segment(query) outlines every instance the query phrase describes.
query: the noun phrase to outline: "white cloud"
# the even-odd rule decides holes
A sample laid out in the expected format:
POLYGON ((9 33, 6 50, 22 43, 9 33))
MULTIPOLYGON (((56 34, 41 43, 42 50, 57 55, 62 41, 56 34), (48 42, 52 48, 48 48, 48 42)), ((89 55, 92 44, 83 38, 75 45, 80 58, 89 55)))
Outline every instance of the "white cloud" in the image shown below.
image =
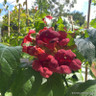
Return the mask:
POLYGON ((72 11, 77 10, 78 11, 82 11, 82 10, 84 6, 84 4, 88 2, 88 0, 77 0, 77 3, 73 6, 75 7, 70 10, 72 11))
MULTIPOLYGON (((90 17, 90 21, 95 18, 96 18, 96 6, 93 6, 91 5, 90 17)), ((87 21, 88 15, 88 8, 87 11, 85 13, 86 17, 86 21, 87 21)))
MULTIPOLYGON (((77 11, 84 12, 85 17, 86 15, 86 21, 88 17, 87 18, 88 14, 87 16, 88 12, 88 6, 89 0, 77 0, 77 4, 75 4, 74 8, 71 9, 71 12, 76 10, 77 11), (86 6, 85 7, 85 5, 86 5, 86 6)), ((92 6, 91 4, 91 10, 90 17, 90 21, 96 17, 96 6, 92 6)))
POLYGON ((96 6, 92 6, 91 9, 90 20, 94 19, 95 17, 96 19, 96 6))

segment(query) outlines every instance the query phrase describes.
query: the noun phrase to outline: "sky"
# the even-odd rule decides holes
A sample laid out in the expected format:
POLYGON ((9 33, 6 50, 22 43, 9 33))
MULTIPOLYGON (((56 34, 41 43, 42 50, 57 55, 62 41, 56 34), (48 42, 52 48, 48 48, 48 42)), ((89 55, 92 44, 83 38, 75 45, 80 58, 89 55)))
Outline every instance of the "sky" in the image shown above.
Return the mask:
MULTIPOLYGON (((83 13, 86 17, 87 20, 88 8, 88 6, 89 0, 77 0, 77 4, 75 4, 75 6, 71 11, 77 10, 78 11, 83 12, 83 13)), ((90 20, 94 19, 96 16, 96 6, 92 5, 91 6, 91 11, 90 20)))
MULTIPOLYGON (((78 11, 83 12, 83 15, 86 16, 86 20, 87 20, 88 8, 88 1, 90 0, 77 0, 77 4, 75 4, 74 8, 71 9, 71 13, 73 11, 78 11)), ((9 7, 10 12, 11 11, 13 10, 15 5, 17 5, 16 0, 6 0, 8 1, 7 5, 11 5, 9 7)), ((91 13, 90 20, 94 19, 96 16, 96 6, 94 7, 95 6, 91 6, 91 13)), ((34 6, 34 1, 36 0, 28 0, 28 8, 30 9, 33 4, 34 6)), ((6 14, 8 11, 3 10, 1 14, 0 15, 0 19, 2 19, 2 16, 6 14)), ((4 10, 3 4, 2 6, 3 0, 0 0, 0 9, 3 8, 4 10)), ((23 2, 26 0, 19 0, 19 4, 20 2, 23 6, 23 2)), ((63 0, 60 1, 62 2, 63 0)), ((24 7, 25 7, 25 6, 24 5, 24 7)))

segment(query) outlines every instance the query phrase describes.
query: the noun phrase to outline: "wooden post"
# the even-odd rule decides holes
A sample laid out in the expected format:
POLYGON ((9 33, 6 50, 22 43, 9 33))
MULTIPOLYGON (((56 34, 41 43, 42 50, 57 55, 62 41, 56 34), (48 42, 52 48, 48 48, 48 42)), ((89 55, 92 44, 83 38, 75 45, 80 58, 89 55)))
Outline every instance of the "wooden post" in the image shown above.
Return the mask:
POLYGON ((26 1, 26 14, 28 14, 28 5, 27 0, 26 1))
POLYGON ((88 14, 87 23, 87 29, 89 29, 90 17, 91 5, 92 0, 89 0, 88 10, 88 14))
POLYGON ((10 38, 10 11, 8 9, 8 35, 10 38))
POLYGON ((1 30, 1 26, 0 29, 0 43, 1 41, 1 37, 2 39, 1 32, 2 34, 1 30))
POLYGON ((68 18, 70 22, 72 25, 72 32, 74 30, 73 23, 73 16, 71 15, 69 16, 68 17, 68 18))
POLYGON ((73 16, 71 14, 71 20, 72 28, 72 32, 74 30, 73 21, 73 16))
POLYGON ((27 16, 26 21, 27 27, 29 25, 28 22, 28 4, 27 0, 26 1, 26 16, 27 16))
MULTIPOLYGON (((87 29, 89 29, 90 17, 91 5, 92 0, 89 0, 88 10, 88 14, 87 25, 87 29)), ((85 70, 85 81, 87 81, 88 69, 88 65, 86 63, 85 70)))
POLYGON ((19 3, 19 7, 18 18, 18 33, 20 33, 20 5, 19 3))

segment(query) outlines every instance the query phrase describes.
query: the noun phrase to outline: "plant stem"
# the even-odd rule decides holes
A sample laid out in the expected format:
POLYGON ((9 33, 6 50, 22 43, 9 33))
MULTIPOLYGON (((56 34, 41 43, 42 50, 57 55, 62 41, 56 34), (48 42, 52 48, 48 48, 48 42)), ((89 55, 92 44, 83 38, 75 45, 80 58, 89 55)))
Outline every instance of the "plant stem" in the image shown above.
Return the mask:
POLYGON ((5 93, 1 93, 1 96, 4 96, 5 93))
POLYGON ((67 81, 65 77, 67 77, 65 76, 67 75, 63 76, 64 81, 67 87, 69 87, 67 81))
POLYGON ((86 63, 85 68, 85 81, 87 81, 88 71, 88 65, 86 63))

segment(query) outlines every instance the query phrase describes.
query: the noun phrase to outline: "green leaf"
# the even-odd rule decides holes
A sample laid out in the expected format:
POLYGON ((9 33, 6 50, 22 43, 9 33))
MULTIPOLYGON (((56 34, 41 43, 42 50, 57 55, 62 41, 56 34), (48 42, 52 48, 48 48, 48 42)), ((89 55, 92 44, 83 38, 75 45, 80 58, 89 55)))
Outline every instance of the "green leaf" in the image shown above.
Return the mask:
POLYGON ((91 21, 90 23, 91 27, 96 28, 96 18, 92 20, 91 21))
POLYGON ((7 0, 4 0, 5 5, 7 2, 7 0))
POLYGON ((69 43, 66 45, 71 46, 75 44, 74 39, 75 38, 70 37, 72 36, 68 34, 67 37, 68 38, 70 39, 69 43))
POLYGON ((19 1, 20 0, 16 0, 17 4, 19 1))
POLYGON ((96 29, 88 29, 87 31, 89 35, 89 39, 96 47, 96 29))
POLYGON ((85 29, 85 36, 83 37, 88 38, 89 36, 89 35, 87 31, 85 29))
POLYGON ((49 78, 49 82, 50 82, 53 94, 53 96, 64 96, 64 87, 61 75, 57 74, 54 74, 53 76, 49 78))
POLYGON ((60 75, 56 74, 53 75, 47 80, 48 81, 41 85, 41 87, 39 89, 39 90, 36 96, 64 96, 64 87, 62 79, 60 75))
POLYGON ((83 83, 81 82, 76 84, 69 88, 65 96, 96 96, 96 80, 89 80, 83 83))
MULTIPOLYGON (((51 92, 51 83, 47 82, 43 84, 42 84, 40 88, 39 89, 39 90, 36 96, 49 96, 49 95, 51 92)), ((52 94, 52 96, 53 96, 53 95, 52 94)))
POLYGON ((11 84, 14 79, 14 75, 13 74, 14 72, 18 67, 20 63, 20 57, 21 47, 17 46, 18 47, 9 47, 2 44, 0 44, 0 90, 2 93, 6 92, 9 88, 11 84))
MULTIPOLYGON (((0 14, 2 11, 2 9, 0 9, 0 14)), ((0 21, 0 23, 1 23, 1 22, 0 21)))
POLYGON ((12 93, 11 92, 7 92, 6 91, 5 96, 12 96, 12 93))
POLYGON ((62 24, 63 22, 62 18, 60 17, 59 16, 57 23, 58 24, 62 24))
POLYGON ((73 33, 70 29, 67 33, 73 33))
POLYGON ((58 29, 60 31, 64 31, 64 25, 63 24, 59 24, 58 29))
POLYGON ((30 17, 27 18, 32 22, 33 22, 33 19, 30 17))
POLYGON ((16 76, 16 77, 11 87, 12 92, 13 96, 36 96, 37 91, 41 84, 42 80, 42 79, 41 75, 37 72, 33 70, 31 69, 33 68, 26 68, 28 69, 23 69, 19 70, 19 71, 16 76))
POLYGON ((83 60, 85 60, 84 56, 76 49, 73 51, 75 53, 77 58, 81 60, 83 63, 83 60))
POLYGON ((20 57, 21 47, 17 46, 18 47, 10 47, 0 44, 0 61, 1 67, 1 71, 10 76, 12 74, 13 70, 15 70, 18 66, 20 61, 20 57))
POLYGON ((79 51, 85 58, 89 63, 92 63, 92 61, 95 57, 95 46, 93 44, 90 40, 91 39, 83 39, 79 38, 81 39, 75 39, 75 42, 79 51))
POLYGON ((23 6, 26 5, 26 0, 24 3, 23 1, 23 6))
POLYGON ((34 27, 36 28, 36 32, 37 32, 42 29, 43 29, 45 24, 44 23, 42 20, 37 20, 35 23, 34 27))
POLYGON ((56 2, 56 0, 52 0, 52 2, 56 2))

